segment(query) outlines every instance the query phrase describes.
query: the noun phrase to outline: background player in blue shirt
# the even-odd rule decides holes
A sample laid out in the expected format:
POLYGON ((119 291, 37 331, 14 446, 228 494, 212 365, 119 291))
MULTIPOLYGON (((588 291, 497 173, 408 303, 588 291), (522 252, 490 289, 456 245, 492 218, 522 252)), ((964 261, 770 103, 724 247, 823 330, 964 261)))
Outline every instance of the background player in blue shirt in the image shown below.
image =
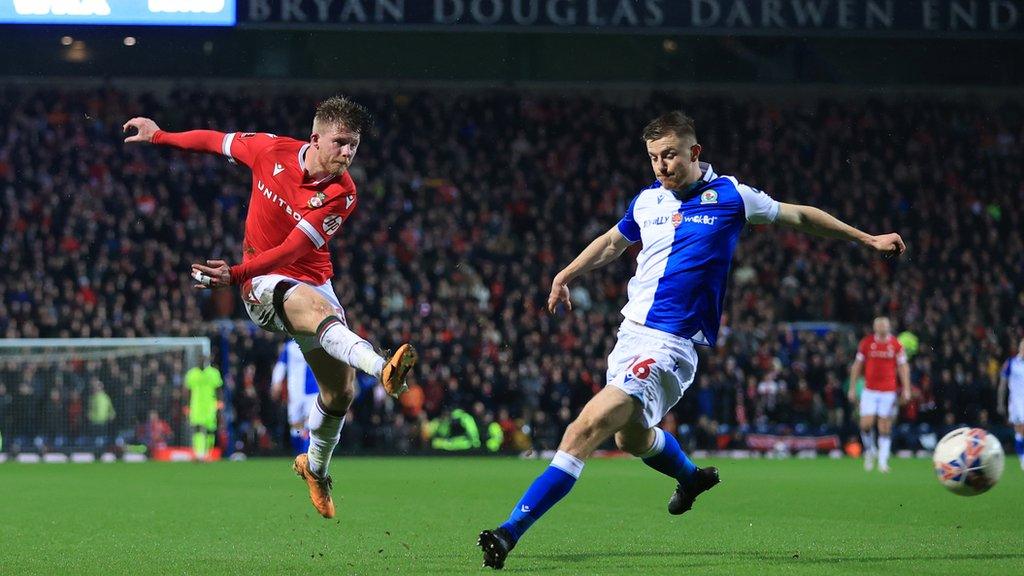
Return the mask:
POLYGON ((1018 344, 1018 353, 1005 362, 1001 371, 997 400, 999 413, 1007 417, 1014 428, 1015 451, 1019 458, 1022 470, 1024 470, 1024 337, 1018 344))
POLYGON ((484 554, 484 565, 501 569, 506 557, 529 527, 570 491, 582 471, 585 459, 613 434, 619 448, 642 458, 644 463, 678 482, 667 508, 672 515, 689 511, 696 497, 719 482, 717 468, 697 468, 683 452, 674 436, 656 426, 694 380, 698 358, 693 344, 715 346, 730 265, 740 233, 746 223, 779 223, 816 235, 855 241, 885 254, 898 255, 906 249, 898 233, 871 236, 814 207, 776 202, 767 194, 738 182, 735 178, 717 175, 710 165, 699 161, 701 150, 692 119, 679 112, 669 112, 647 124, 642 134, 657 181, 634 198, 619 223, 591 243, 578 257, 554 277, 547 305, 552 313, 560 302, 572 309, 568 283, 583 274, 614 261, 633 243, 642 242, 635 275, 628 283, 628 298, 616 345, 608 359, 607 385, 587 403, 575 421, 568 426, 550 466, 531 484, 506 521, 497 528, 481 532, 478 542, 484 554))
POLYGON ((305 359, 297 342, 291 338, 284 345, 272 372, 271 385, 272 396, 276 398, 287 396, 287 412, 290 429, 290 439, 294 455, 306 453, 309 448, 309 435, 308 418, 316 400, 319 390, 315 376, 305 359))

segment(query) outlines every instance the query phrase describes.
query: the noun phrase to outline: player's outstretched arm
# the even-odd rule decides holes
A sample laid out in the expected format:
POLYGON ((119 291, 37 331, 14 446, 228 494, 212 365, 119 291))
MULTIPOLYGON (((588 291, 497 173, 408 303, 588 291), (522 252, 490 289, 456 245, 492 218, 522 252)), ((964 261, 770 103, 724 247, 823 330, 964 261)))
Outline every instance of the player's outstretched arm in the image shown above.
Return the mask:
POLYGON ((230 146, 230 140, 226 139, 227 133, 209 130, 194 130, 177 133, 163 131, 153 120, 143 117, 136 117, 127 121, 123 126, 123 132, 128 133, 134 129, 136 133, 125 138, 125 143, 151 143, 161 145, 167 145, 183 149, 214 153, 223 153, 229 156, 230 150, 225 150, 226 146, 230 146))
POLYGON ((123 126, 123 132, 127 134, 132 128, 137 132, 125 138, 124 143, 149 143, 153 141, 153 137, 160 129, 158 125, 152 120, 144 117, 136 117, 127 121, 123 126))
POLYGON ((604 266, 618 258, 631 243, 622 234, 616 225, 589 244, 572 262, 557 274, 553 280, 548 302, 548 311, 553 313, 559 303, 564 303, 571 311, 572 307, 568 287, 568 283, 577 277, 587 272, 604 266))
POLYGON ((231 266, 222 260, 208 260, 205 264, 193 263, 191 267, 191 276, 197 282, 192 286, 199 289, 212 288, 223 288, 233 285, 239 285, 252 278, 266 274, 278 268, 287 266, 313 251, 315 247, 302 229, 296 227, 281 245, 261 253, 252 259, 242 264, 231 266))
POLYGON ((901 254, 907 249, 899 233, 890 233, 874 236, 860 230, 843 222, 831 215, 815 207, 803 205, 780 203, 779 212, 775 222, 786 225, 801 231, 823 237, 835 238, 855 241, 874 250, 893 256, 901 254))

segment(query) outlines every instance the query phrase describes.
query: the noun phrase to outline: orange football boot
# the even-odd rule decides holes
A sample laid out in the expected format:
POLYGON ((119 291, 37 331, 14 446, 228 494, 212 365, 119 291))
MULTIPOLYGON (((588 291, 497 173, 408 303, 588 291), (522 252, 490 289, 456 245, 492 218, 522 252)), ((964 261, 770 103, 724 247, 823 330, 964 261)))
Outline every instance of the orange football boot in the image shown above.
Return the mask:
POLYGON ((406 377, 410 369, 414 366, 418 359, 418 355, 414 347, 407 343, 401 345, 385 364, 382 370, 380 381, 382 385, 388 394, 396 398, 408 389, 406 377))
POLYGON ((300 454, 294 459, 293 469, 299 477, 304 479, 308 485, 310 498, 318 513, 325 518, 329 519, 335 517, 335 508, 331 494, 332 488, 332 479, 329 474, 322 478, 316 476, 309 470, 307 454, 300 454))

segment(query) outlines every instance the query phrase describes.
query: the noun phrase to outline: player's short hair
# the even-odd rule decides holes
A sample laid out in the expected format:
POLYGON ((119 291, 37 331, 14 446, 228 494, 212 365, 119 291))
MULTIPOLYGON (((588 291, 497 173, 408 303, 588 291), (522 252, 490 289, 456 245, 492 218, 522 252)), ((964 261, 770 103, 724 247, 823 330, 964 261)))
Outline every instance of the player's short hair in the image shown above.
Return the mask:
POLYGON ((337 125, 344 125, 347 129, 360 134, 370 133, 373 129, 374 123, 372 115, 365 107, 341 95, 336 95, 325 100, 317 106, 313 122, 314 126, 337 125))
POLYGON ((694 122, 692 118, 680 111, 671 111, 660 116, 649 122, 644 128, 642 132, 642 138, 645 142, 659 139, 669 135, 673 134, 680 138, 692 137, 696 142, 696 134, 694 122))

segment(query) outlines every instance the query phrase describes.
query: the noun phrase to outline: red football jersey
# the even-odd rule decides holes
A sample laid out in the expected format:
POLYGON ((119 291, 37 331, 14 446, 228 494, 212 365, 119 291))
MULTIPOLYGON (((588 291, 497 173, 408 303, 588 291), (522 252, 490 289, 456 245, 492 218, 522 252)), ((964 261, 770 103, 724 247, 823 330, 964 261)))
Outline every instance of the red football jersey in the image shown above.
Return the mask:
POLYGON ((243 245, 243 264, 263 252, 281 245, 292 230, 298 227, 315 246, 315 250, 289 265, 272 271, 316 286, 326 283, 333 274, 333 268, 327 244, 354 211, 357 203, 356 187, 348 172, 316 181, 307 174, 304 157, 310 143, 264 133, 229 133, 224 136, 222 151, 233 160, 243 163, 251 169, 253 177, 243 245))
POLYGON ((856 358, 863 363, 863 370, 865 381, 865 388, 876 391, 893 392, 897 390, 897 365, 906 363, 907 359, 902 346, 896 338, 891 335, 884 339, 878 339, 872 334, 862 339, 859 345, 856 358))

